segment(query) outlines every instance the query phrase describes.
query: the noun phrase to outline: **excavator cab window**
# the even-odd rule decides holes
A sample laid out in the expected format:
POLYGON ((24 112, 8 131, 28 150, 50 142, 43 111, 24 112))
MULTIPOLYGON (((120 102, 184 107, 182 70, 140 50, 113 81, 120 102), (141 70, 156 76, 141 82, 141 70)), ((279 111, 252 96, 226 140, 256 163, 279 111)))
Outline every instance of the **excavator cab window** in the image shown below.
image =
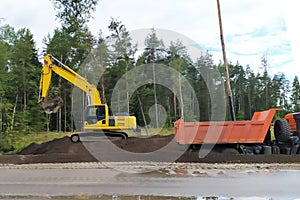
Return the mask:
POLYGON ((105 117, 105 106, 97 106, 97 110, 96 113, 98 121, 101 120, 105 119, 106 115, 105 117))
POLYGON ((103 105, 99 105, 101 106, 91 106, 87 107, 86 114, 86 121, 90 124, 95 124, 99 121, 105 119, 106 116, 105 111, 105 106, 103 105))

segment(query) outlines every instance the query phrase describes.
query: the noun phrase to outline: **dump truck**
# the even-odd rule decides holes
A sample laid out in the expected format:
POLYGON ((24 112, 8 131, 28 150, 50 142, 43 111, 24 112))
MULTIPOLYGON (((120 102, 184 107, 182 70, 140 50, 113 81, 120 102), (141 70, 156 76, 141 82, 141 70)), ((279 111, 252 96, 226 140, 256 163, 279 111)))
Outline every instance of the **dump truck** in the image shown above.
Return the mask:
POLYGON ((300 113, 292 113, 288 114, 282 119, 277 119, 271 127, 275 113, 279 110, 283 110, 280 108, 273 108, 268 110, 259 112, 254 112, 253 116, 251 120, 235 121, 219 121, 197 122, 186 122, 182 119, 177 120, 174 124, 175 132, 175 138, 178 143, 184 145, 189 145, 189 150, 197 150, 204 144, 214 145, 213 150, 214 152, 238 154, 299 154, 300 150, 299 148, 300 118, 300 113), (274 133, 274 137, 271 136, 272 131, 274 133), (271 129, 273 126, 273 131, 271 129))

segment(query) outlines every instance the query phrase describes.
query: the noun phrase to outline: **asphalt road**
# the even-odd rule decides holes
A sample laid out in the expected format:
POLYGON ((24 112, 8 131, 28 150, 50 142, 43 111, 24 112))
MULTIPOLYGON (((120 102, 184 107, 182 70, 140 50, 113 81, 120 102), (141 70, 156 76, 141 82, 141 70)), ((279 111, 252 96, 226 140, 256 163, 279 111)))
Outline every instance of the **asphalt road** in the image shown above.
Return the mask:
POLYGON ((194 165, 184 164, 179 164, 166 167, 157 171, 149 171, 150 168, 154 169, 158 169, 160 164, 129 163, 107 164, 105 165, 97 163, 87 164, 82 163, 78 164, 66 164, 6 165, 0 166, 0 196, 11 195, 30 196, 91 195, 97 195, 101 194, 114 195, 146 195, 200 197, 210 196, 239 198, 244 197, 260 197, 278 199, 294 199, 300 197, 299 181, 300 179, 300 170, 291 170, 260 168, 253 167, 236 169, 219 168, 212 166, 203 168, 200 164, 194 165), (129 171, 134 172, 140 172, 148 170, 146 173, 128 173, 129 171))

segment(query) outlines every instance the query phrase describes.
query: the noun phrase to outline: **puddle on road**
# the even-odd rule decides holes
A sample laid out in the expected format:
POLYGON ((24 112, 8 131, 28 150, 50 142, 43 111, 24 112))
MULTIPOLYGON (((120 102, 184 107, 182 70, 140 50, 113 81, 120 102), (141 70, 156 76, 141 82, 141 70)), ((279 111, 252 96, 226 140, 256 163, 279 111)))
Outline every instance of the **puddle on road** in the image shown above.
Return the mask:
POLYGON ((179 196, 181 197, 171 196, 167 196, 137 195, 84 195, 62 196, 1 196, 0 194, 0 200, 32 200, 271 200, 274 198, 251 197, 247 197, 243 198, 243 197, 238 198, 228 197, 215 197, 217 196, 202 197, 198 196, 198 197, 193 196, 189 197, 179 196))
MULTIPOLYGON (((173 200, 178 199, 183 200, 187 199, 192 200, 278 200, 293 200, 297 199, 300 200, 300 195, 297 184, 300 177, 300 170, 294 170, 260 169, 233 170, 219 169, 188 169, 178 167, 180 168, 167 169, 140 174, 129 174, 123 173, 119 174, 118 178, 127 178, 126 180, 134 183, 138 182, 138 185, 143 185, 145 180, 147 182, 147 186, 150 187, 157 184, 164 188, 167 193, 162 192, 159 190, 155 190, 155 195, 166 194, 173 194, 175 197, 155 196, 115 196, 114 200, 125 200, 129 199, 138 200, 173 200), (214 196, 191 196, 196 194, 209 195, 216 195, 214 196), (177 187, 172 183, 176 182, 181 186, 177 187), (285 184, 285 188, 280 188, 283 183, 285 184), (165 185, 160 183, 169 183, 165 185)), ((145 187, 143 191, 136 191, 128 194, 140 193, 145 195, 148 194, 145 187)))

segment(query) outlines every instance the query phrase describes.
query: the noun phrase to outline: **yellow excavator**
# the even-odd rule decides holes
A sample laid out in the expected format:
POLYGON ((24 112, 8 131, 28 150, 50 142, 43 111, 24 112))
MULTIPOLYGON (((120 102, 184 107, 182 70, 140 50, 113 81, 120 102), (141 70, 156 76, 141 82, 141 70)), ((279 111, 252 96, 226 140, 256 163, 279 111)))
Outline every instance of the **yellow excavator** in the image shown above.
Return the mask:
MULTIPOLYGON (((85 92, 87 97, 87 106, 85 112, 85 117, 83 126, 84 130, 82 133, 89 131, 103 133, 106 135, 116 137, 121 137, 125 140, 129 135, 121 130, 137 130, 136 120, 136 116, 109 116, 109 110, 108 105, 102 102, 100 96, 99 92, 95 85, 91 84, 84 78, 78 74, 73 70, 69 67, 61 62, 57 59, 49 54, 44 56, 44 62, 41 74, 39 92, 39 98, 38 102, 47 114, 56 113, 61 106, 64 101, 59 97, 52 99, 47 98, 47 94, 51 83, 52 72, 54 72, 58 75, 65 79, 85 92)), ((78 133, 71 135, 72 142, 79 142, 80 138, 78 133)))

